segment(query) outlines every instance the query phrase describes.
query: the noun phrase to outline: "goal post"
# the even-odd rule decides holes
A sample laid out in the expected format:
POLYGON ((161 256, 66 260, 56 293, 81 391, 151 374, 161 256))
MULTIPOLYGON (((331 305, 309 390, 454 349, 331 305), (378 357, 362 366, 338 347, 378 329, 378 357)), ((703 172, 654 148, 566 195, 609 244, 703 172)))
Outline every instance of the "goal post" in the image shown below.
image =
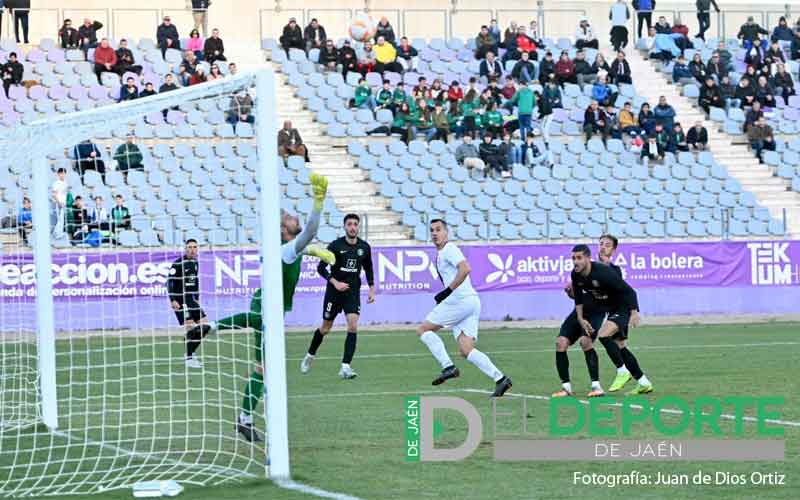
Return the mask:
MULTIPOLYGON (((280 220, 286 173, 277 152, 276 78, 271 69, 264 69, 121 103, 30 121, 11 130, 0 144, 0 175, 9 174, 17 183, 0 183, 0 216, 15 217, 25 198, 30 199, 32 224, 23 242, 23 230, 2 233, 0 260, 0 406, 0 496, 14 497, 62 494, 87 495, 128 488, 138 481, 173 479, 185 484, 216 485, 262 477, 281 480, 290 478, 285 334, 283 321, 280 220), (202 369, 185 364, 186 330, 179 326, 167 296, 171 263, 183 253, 186 238, 199 240, 200 303, 210 322, 248 310, 253 292, 262 286, 263 341, 257 346, 252 328, 223 331, 204 337, 198 349, 202 369), (109 228, 68 226, 52 196, 56 169, 66 165, 70 200, 79 197, 112 212, 114 198, 120 194, 130 212, 126 228, 110 217, 109 228), (254 426, 267 443, 250 443, 237 434, 237 417, 244 406, 259 348, 263 361, 265 390, 252 412, 254 426), (79 161, 69 155, 86 139, 96 145, 107 172, 77 172, 79 161), (253 122, 228 123, 230 101, 247 93, 253 98, 253 122), (142 170, 123 170, 116 155, 128 139, 142 151, 142 170)), ((133 160, 129 149, 121 160, 133 160)))

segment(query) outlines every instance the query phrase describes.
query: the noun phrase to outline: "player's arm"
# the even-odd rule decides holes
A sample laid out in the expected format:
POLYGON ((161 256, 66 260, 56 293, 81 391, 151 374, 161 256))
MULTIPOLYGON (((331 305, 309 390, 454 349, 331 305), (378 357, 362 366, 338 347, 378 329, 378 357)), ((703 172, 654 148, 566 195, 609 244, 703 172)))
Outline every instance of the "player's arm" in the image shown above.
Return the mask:
POLYGON ((338 291, 343 292, 349 290, 349 284, 341 282, 334 278, 332 272, 334 264, 335 266, 335 255, 336 249, 335 242, 331 242, 328 246, 326 251, 334 256, 334 260, 333 264, 321 259, 318 265, 317 270, 318 274, 329 283, 338 291), (329 265, 331 269, 329 271, 329 265))
POLYGON ((323 260, 330 260, 330 256, 325 254, 322 250, 317 247, 309 247, 309 245, 316 236, 320 223, 322 210, 327 190, 328 181, 325 177, 315 173, 312 173, 309 178, 311 183, 314 201, 314 205, 302 231, 292 242, 286 244, 292 246, 284 252, 283 259, 285 263, 291 263, 295 261, 297 257, 301 255, 305 252, 311 255, 319 257, 323 260))
POLYGON ((579 285, 575 285, 576 280, 573 272, 572 280, 572 289, 575 306, 576 315, 579 323, 586 334, 591 335, 594 330, 590 322, 584 318, 583 311, 583 290, 579 285))
POLYGON ((609 278, 609 287, 622 294, 626 306, 629 310, 631 315, 630 324, 635 327, 639 326, 640 320, 638 297, 636 291, 614 271, 610 271, 608 274, 609 278))
POLYGON ((371 256, 371 249, 370 245, 366 244, 365 255, 363 266, 369 289, 367 302, 370 303, 374 302, 375 298, 374 276, 373 267, 371 256))
POLYGON ((457 265, 457 274, 453 280, 445 289, 438 293, 435 297, 437 304, 445 300, 464 282, 471 271, 471 267, 466 259, 462 259, 457 265))
POLYGON ((182 269, 180 264, 180 260, 173 262, 167 282, 168 293, 171 304, 174 310, 180 309, 180 302, 179 302, 183 295, 182 277, 182 269))

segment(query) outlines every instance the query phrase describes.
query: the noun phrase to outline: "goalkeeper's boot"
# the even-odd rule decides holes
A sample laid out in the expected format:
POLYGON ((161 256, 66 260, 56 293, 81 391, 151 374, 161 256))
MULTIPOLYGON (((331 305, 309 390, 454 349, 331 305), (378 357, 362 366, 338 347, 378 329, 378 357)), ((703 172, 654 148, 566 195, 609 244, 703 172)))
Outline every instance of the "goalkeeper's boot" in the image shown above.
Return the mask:
POLYGON ((504 376, 500 379, 496 383, 495 389, 491 397, 496 398, 502 397, 507 391, 511 389, 512 385, 512 380, 508 377, 504 376))
POLYGON ((201 362, 197 356, 189 356, 185 358, 185 364, 187 368, 197 369, 201 369, 203 366, 201 362))
POLYGON ((605 396, 605 393, 602 388, 593 388, 587 395, 588 398, 601 397, 605 396))
POLYGON ((314 360, 316 356, 306 353, 300 365, 300 369, 301 373, 306 374, 310 371, 314 360))
POLYGON ((351 368, 349 364, 345 364, 343 363, 339 372, 339 375, 342 379, 349 380, 355 379, 357 377, 357 373, 351 368))
POLYGON ((608 392, 616 392, 622 389, 627 383, 632 378, 629 372, 625 371, 627 372, 621 373, 617 373, 617 374, 613 382, 609 388, 608 392))
POLYGON ((263 441, 262 437, 259 434, 254 428, 253 423, 244 423, 240 421, 237 424, 237 429, 238 433, 242 435, 248 442, 259 442, 263 441))
POLYGON ((455 365, 452 365, 443 369, 441 373, 437 378, 432 381, 432 385, 436 386, 440 385, 449 379, 456 378, 460 376, 460 372, 455 365))
POLYGON ((637 383, 636 387, 632 390, 626 393, 626 395, 636 395, 645 394, 649 393, 653 391, 653 386, 651 383, 645 384, 637 383))

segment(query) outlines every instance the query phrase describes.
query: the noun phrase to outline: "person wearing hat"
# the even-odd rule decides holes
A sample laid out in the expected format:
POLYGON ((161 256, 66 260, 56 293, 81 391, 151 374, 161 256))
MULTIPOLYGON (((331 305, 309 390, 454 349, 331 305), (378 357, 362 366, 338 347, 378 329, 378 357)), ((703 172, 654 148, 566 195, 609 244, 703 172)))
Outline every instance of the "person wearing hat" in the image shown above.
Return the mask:
POLYGON ((295 48, 301 50, 305 50, 305 45, 302 31, 297 23, 295 18, 291 17, 287 25, 283 27, 282 36, 278 39, 281 45, 288 55, 291 48, 295 48))
POLYGON ((180 40, 177 28, 171 23, 171 19, 169 16, 165 16, 161 25, 158 26, 156 36, 159 48, 161 49, 162 57, 166 54, 167 49, 175 49, 180 50, 180 40))
POLYGON ((599 49, 599 43, 594 34, 593 29, 589 22, 588 18, 584 16, 580 18, 579 26, 576 29, 575 35, 576 39, 575 46, 578 49, 590 48, 599 49))

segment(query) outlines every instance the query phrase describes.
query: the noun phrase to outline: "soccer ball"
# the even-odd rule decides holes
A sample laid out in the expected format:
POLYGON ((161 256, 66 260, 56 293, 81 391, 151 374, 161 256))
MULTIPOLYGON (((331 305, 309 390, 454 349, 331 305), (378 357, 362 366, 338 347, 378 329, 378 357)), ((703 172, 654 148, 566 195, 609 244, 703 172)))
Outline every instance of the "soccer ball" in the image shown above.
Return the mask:
POLYGON ((367 13, 358 13, 350 22, 348 32, 352 39, 359 42, 365 42, 373 38, 376 32, 376 23, 367 13))

